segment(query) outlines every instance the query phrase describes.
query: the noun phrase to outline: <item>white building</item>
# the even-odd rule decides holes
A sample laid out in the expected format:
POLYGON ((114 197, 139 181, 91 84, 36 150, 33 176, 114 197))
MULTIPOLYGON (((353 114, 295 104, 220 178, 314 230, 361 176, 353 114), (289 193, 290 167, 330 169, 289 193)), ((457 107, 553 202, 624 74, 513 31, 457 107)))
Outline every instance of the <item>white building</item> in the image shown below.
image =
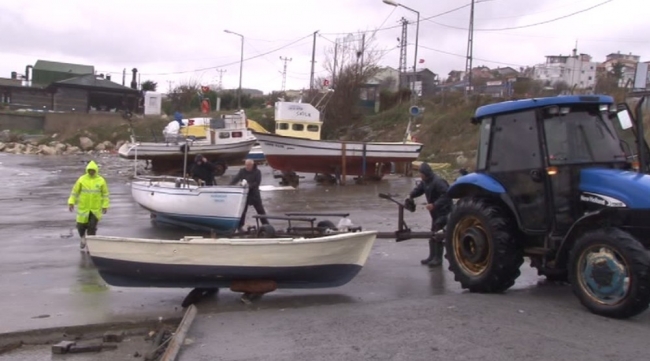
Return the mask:
POLYGON ((377 73, 370 79, 368 80, 368 84, 375 84, 387 90, 394 92, 398 90, 399 86, 399 82, 400 72, 394 68, 386 66, 382 68, 378 69, 377 73))
POLYGON ((534 79, 548 82, 553 85, 559 82, 563 82, 569 85, 569 87, 574 87, 581 89, 593 89, 596 82, 596 73, 598 62, 593 62, 591 56, 584 54, 577 55, 575 48, 572 55, 546 56, 546 62, 543 64, 539 64, 534 67, 534 79))

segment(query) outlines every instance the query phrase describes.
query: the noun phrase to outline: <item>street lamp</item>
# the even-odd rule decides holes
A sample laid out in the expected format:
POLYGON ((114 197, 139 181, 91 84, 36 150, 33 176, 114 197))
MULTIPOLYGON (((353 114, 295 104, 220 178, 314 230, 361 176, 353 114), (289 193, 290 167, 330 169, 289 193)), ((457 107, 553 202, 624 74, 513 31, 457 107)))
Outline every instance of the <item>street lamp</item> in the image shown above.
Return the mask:
POLYGON ((243 66, 244 44, 244 36, 238 33, 233 32, 228 30, 224 30, 224 32, 235 35, 241 37, 241 48, 240 69, 240 76, 239 80, 238 97, 238 110, 241 110, 241 106, 242 84, 242 74, 243 66))
POLYGON ((417 14, 416 30, 415 47, 414 56, 413 77, 414 75, 412 89, 413 95, 413 99, 415 99, 415 80, 416 72, 417 60, 418 45, 419 33, 420 13, 413 9, 403 5, 394 0, 382 0, 385 4, 397 7, 401 7, 411 11, 417 14))

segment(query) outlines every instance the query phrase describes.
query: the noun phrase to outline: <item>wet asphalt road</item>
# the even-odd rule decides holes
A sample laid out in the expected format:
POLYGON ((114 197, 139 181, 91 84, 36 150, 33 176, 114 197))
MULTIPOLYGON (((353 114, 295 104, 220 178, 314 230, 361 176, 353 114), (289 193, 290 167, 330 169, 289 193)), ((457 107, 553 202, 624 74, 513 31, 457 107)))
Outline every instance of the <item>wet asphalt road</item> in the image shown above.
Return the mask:
MULTIPOLYGON (((650 311, 626 322, 604 319, 588 313, 573 296, 568 286, 547 283, 525 264, 516 285, 504 295, 475 295, 462 292, 447 268, 430 270, 418 264, 428 249, 424 241, 413 240, 397 244, 391 240, 378 240, 365 267, 353 281, 340 288, 321 290, 282 290, 266 295, 251 306, 240 304, 238 295, 227 290, 198 304, 200 314, 190 332, 190 339, 181 356, 182 360, 346 360, 368 359, 417 360, 423 359, 460 360, 627 360, 647 358, 644 343, 650 328, 650 311)), ((0 155, 0 200, 2 204, 0 215, 0 283, 2 290, 0 301, 0 333, 29 329, 182 315, 180 304, 189 290, 117 288, 105 285, 90 263, 78 249, 78 236, 73 231, 75 216, 67 211, 66 202, 72 183, 83 171, 87 157, 32 157, 0 155)), ((396 226, 397 207, 377 197, 378 192, 398 193, 402 199, 414 184, 412 179, 396 177, 364 186, 319 186, 306 177, 298 189, 262 192, 268 214, 291 211, 350 211, 352 220, 365 228, 391 232, 396 226)), ((99 226, 99 234, 137 237, 180 238, 187 232, 151 226, 148 213, 131 201, 127 177, 132 171, 132 163, 107 155, 97 159, 111 190, 111 208, 99 226)), ((418 213, 406 215, 411 228, 425 230, 429 225, 428 215, 420 204, 418 213)), ((268 169, 264 169, 263 184, 276 184, 268 169)), ((227 172, 224 180, 236 172, 236 166, 227 172)))

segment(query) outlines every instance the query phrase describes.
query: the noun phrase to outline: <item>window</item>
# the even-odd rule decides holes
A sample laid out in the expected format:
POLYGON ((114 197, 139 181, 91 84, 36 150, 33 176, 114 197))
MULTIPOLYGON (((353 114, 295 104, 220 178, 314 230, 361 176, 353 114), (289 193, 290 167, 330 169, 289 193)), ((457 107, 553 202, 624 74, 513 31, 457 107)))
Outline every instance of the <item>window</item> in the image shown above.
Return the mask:
POLYGON ((317 125, 308 125, 307 127, 307 131, 312 132, 318 132, 319 130, 319 126, 317 125))
POLYGON ((7 104, 11 103, 11 94, 8 92, 3 92, 5 93, 0 93, 0 103, 7 103, 7 104))
POLYGON ((289 128, 289 127, 288 123, 279 123, 276 125, 276 129, 281 130, 288 130, 289 128))
POLYGON ((304 129, 304 125, 302 124, 293 124, 292 126, 292 130, 295 131, 303 131, 304 129))
POLYGON ((242 132, 232 132, 232 137, 235 138, 241 138, 242 136, 242 132))
POLYGON ((220 132, 219 134, 219 138, 222 139, 226 139, 230 138, 230 133, 228 132, 220 132))
POLYGON ((489 144, 490 136, 491 132, 492 118, 484 118, 481 123, 480 128, 480 135, 478 153, 477 166, 477 170, 484 170, 486 167, 486 162, 489 148, 489 144))
POLYGON ((549 116, 544 121, 544 128, 548 151, 549 163, 553 165, 587 163, 601 162, 606 163, 617 161, 624 161, 626 158, 614 129, 609 119, 601 114, 596 106, 583 106, 573 105, 568 114, 561 116, 549 116))
POLYGON ((488 167, 492 172, 503 172, 518 171, 538 168, 542 167, 542 159, 540 156, 540 149, 536 119, 536 114, 534 110, 517 113, 501 115, 497 116, 492 127, 492 140, 490 146, 489 160, 488 167))

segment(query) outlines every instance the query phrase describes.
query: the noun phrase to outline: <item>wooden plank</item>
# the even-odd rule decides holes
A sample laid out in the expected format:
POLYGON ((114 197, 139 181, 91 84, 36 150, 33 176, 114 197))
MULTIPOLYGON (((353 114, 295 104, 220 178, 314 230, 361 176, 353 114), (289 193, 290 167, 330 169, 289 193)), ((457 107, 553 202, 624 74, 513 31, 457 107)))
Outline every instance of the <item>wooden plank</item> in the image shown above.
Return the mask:
POLYGON ((190 305, 187 310, 183 318, 176 331, 172 337, 167 348, 165 352, 161 357, 160 361, 172 361, 176 360, 178 354, 187 334, 192 323, 197 313, 197 309, 194 305, 190 305))

